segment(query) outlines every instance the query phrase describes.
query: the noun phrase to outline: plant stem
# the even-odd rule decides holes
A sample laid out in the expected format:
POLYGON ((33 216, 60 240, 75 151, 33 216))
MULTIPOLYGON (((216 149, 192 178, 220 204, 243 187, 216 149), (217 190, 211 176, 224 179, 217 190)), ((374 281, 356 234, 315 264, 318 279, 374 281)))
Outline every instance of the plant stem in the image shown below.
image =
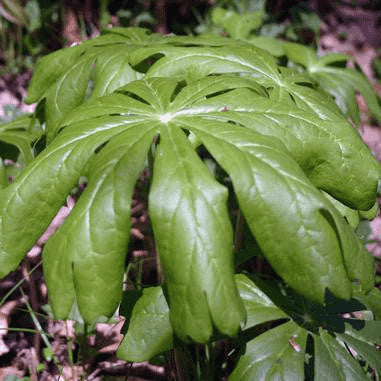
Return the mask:
MULTIPOLYGON (((38 333, 40 334, 42 332, 38 329, 21 328, 13 327, 9 327, 7 328, 0 328, 0 330, 4 330, 8 331, 19 332, 38 333)), ((46 333, 44 333, 44 334, 53 338, 54 336, 50 334, 46 333)))
MULTIPOLYGON (((35 283, 33 279, 30 275, 30 271, 29 262, 27 258, 23 263, 22 270, 24 278, 25 279, 27 280, 29 286, 30 292, 31 309, 36 312, 38 311, 39 307, 38 299, 36 289, 35 283)), ((39 359, 39 356, 41 344, 41 335, 39 334, 35 334, 33 339, 35 351, 36 351, 37 358, 39 359)), ((38 323, 38 320, 35 314, 32 315, 34 321, 35 319, 38 323)))
POLYGON ((80 359, 84 369, 85 369, 86 372, 86 364, 85 364, 88 359, 89 356, 88 351, 88 327, 87 323, 84 323, 84 330, 83 335, 80 335, 80 341, 79 339, 80 349, 80 359))
POLYGON ((242 246, 243 234, 244 227, 245 221, 240 210, 238 210, 237 215, 237 217, 235 229, 234 243, 234 247, 236 251, 241 249, 242 246))
POLYGON ((187 358, 188 357, 185 352, 186 348, 184 343, 180 340, 175 337, 175 346, 173 350, 175 364, 177 376, 177 380, 180 381, 190 381, 189 374, 189 370, 187 358))
MULTIPOLYGON (((52 350, 51 344, 47 338, 47 335, 42 328, 40 323, 37 318, 32 308, 28 302, 27 300, 25 303, 27 307, 29 313, 31 317, 33 322, 42 338, 46 346, 52 350)), ((22 295, 25 295, 21 287, 20 290, 20 291, 22 295)))
POLYGON ((206 346, 206 348, 208 352, 208 360, 207 364, 208 374, 208 379, 212 381, 214 380, 214 376, 215 370, 214 365, 215 367, 215 362, 213 346, 210 342, 206 346))
MULTIPOLYGON (((5 303, 8 298, 12 295, 15 290, 19 288, 19 287, 26 279, 25 277, 18 282, 17 282, 15 286, 1 299, 0 303, 0 307, 5 303)), ((41 265, 42 261, 41 261, 33 267, 29 272, 29 276, 31 274, 41 265)))
POLYGON ((175 348, 174 351, 174 356, 176 368, 176 372, 178 377, 178 381, 190 381, 188 377, 186 365, 186 359, 184 355, 183 350, 182 348, 175 348))

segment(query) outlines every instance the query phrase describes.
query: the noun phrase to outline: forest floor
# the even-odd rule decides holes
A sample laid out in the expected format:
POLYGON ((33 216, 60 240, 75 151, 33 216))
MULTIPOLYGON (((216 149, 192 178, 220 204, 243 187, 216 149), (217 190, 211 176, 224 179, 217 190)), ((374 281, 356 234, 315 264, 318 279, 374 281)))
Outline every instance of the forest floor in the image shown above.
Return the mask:
MULTIPOLYGON (((139 364, 128 363, 116 359, 115 352, 122 337, 120 333, 123 322, 122 318, 116 318, 113 325, 98 324, 97 329, 88 338, 87 353, 80 353, 78 342, 78 334, 72 321, 53 321, 50 317, 46 287, 43 281, 40 253, 43 239, 29 254, 18 270, 14 272, 0 282, 0 381, 11 375, 30 380, 54 381, 101 380, 124 380, 129 374, 129 380, 168 380, 172 376, 166 373, 164 366, 145 363, 139 364)), ((364 34, 356 25, 355 15, 351 14, 352 21, 339 26, 328 23, 324 25, 320 44, 323 51, 337 51, 351 54, 374 84, 377 92, 381 95, 381 84, 376 84, 371 67, 371 62, 377 54, 376 47, 363 40, 359 42, 359 35, 364 34), (347 32, 347 37, 345 41, 339 38, 338 30, 347 32)), ((146 205, 139 195, 135 194, 132 209, 132 220, 133 224, 130 254, 138 264, 140 259, 145 259, 145 266, 156 267, 155 259, 150 256, 149 249, 152 244, 146 234, 149 222, 146 205)), ((7 113, 13 113, 16 108, 25 112, 33 112, 34 106, 27 105, 23 102, 31 72, 17 75, 10 75, 0 78, 0 117, 6 117, 7 113)), ((381 161, 381 126, 372 124, 372 120, 367 114, 364 100, 359 95, 359 104, 363 115, 360 132, 364 141, 370 148, 377 159, 381 161)), ((381 215, 370 223, 372 231, 370 239, 375 241, 367 246, 374 255, 381 257, 381 215)), ((73 205, 74 200, 69 200, 68 205, 62 208, 56 222, 56 228, 73 205)), ((369 15, 359 15, 364 18, 369 15)))

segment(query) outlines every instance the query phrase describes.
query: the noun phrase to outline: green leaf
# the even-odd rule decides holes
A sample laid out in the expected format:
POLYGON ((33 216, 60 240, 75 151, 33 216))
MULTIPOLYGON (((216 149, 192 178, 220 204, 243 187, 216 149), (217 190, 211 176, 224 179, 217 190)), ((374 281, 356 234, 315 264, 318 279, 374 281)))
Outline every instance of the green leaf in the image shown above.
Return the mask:
MULTIPOLYGON (((366 343, 367 338, 375 334, 374 341, 378 340, 378 322, 349 319, 343 319, 338 314, 357 310, 364 307, 355 301, 345 302, 340 306, 335 301, 331 312, 325 307, 319 307, 296 295, 287 295, 284 289, 276 286, 271 286, 271 282, 261 280, 255 276, 252 281, 243 275, 236 275, 237 283, 248 314, 248 321, 255 319, 257 313, 255 307, 259 307, 259 316, 263 316, 261 312, 266 309, 270 312, 268 321, 284 316, 293 320, 270 329, 260 335, 261 330, 256 332, 257 336, 247 343, 235 369, 228 380, 242 379, 247 380, 265 379, 270 380, 290 380, 299 379, 303 380, 308 376, 304 374, 304 362, 310 357, 309 363, 313 364, 315 380, 362 380, 366 379, 363 371, 357 361, 353 359, 341 342, 336 339, 335 334, 344 339, 353 347, 357 345, 358 352, 365 358, 369 356, 376 370, 379 366, 379 355, 373 347, 366 343), (314 350, 309 353, 305 353, 308 334, 314 342, 314 350), (263 301, 262 307, 258 306, 258 294, 263 301), (346 334, 342 335, 344 324, 346 334), (329 331, 320 327, 326 326, 329 331)), ((246 334, 244 330, 240 338, 245 340, 246 334)))
POLYGON ((317 35, 320 31, 323 22, 316 13, 314 13, 310 11, 301 11, 297 13, 300 19, 301 26, 307 28, 311 30, 317 35))
POLYGON ((366 320, 346 319, 345 322, 346 330, 345 328, 345 333, 360 340, 371 343, 377 344, 381 342, 381 321, 377 320, 366 320))
POLYGON ((379 351, 375 347, 361 341, 349 335, 345 334, 341 334, 337 336, 339 336, 347 345, 355 350, 364 360, 368 362, 373 369, 377 372, 378 376, 381 376, 381 355, 379 351))
POLYGON ((364 98, 371 113, 376 117, 378 121, 381 121, 381 108, 379 102, 378 97, 369 81, 365 76, 354 69, 348 68, 345 69, 329 67, 322 68, 311 68, 310 70, 317 79, 321 85, 327 92, 336 97, 337 91, 337 85, 345 89, 347 85, 351 90, 344 94, 342 94, 343 98, 342 110, 357 121, 356 117, 352 111, 357 103, 355 95, 355 90, 359 91, 364 98), (340 81, 335 81, 335 78, 340 78, 340 81))
POLYGON ((318 58, 318 59, 315 63, 315 65, 324 67, 325 66, 334 64, 337 66, 341 65, 342 67, 346 67, 346 63, 352 59, 349 55, 341 53, 330 53, 322 56, 318 58))
POLYGON ((355 92, 358 91, 363 95, 370 111, 378 120, 381 120, 381 107, 379 103, 378 97, 369 81, 364 75, 352 68, 338 67, 332 65, 335 64, 348 61, 349 57, 342 54, 329 54, 318 59, 313 49, 294 43, 284 43, 284 49, 288 58, 296 63, 303 65, 311 75, 327 93, 335 97, 337 103, 344 113, 352 118, 357 125, 360 120, 359 112, 355 92))
POLYGON ((321 189, 351 209, 369 210, 375 203, 381 171, 379 165, 332 100, 325 99, 322 91, 316 91, 312 76, 279 67, 272 56, 249 43, 216 36, 160 36, 141 29, 118 29, 75 47, 51 55, 41 61, 30 89, 30 98, 40 102, 37 113, 42 123, 45 115, 49 139, 47 148, 36 157, 10 186, 0 191, 0 267, 2 276, 14 269, 48 226, 81 176, 86 175, 90 180, 70 215, 47 244, 43 255, 45 272, 54 312, 57 316, 66 317, 77 308, 88 325, 113 313, 121 299, 121 282, 129 233, 129 202, 137 176, 146 163, 146 155, 152 143, 154 173, 149 199, 154 232, 165 273, 165 292, 170 308, 170 318, 176 334, 185 340, 208 341, 214 329, 229 335, 237 334, 244 318, 244 311, 233 280, 232 231, 227 210, 227 189, 217 182, 198 155, 198 145, 218 162, 232 179, 238 201, 258 244, 277 272, 294 289, 321 303, 329 290, 338 297, 350 298, 355 279, 364 291, 372 288, 374 265, 350 226, 331 203, 322 195, 321 189), (227 314, 225 305, 232 305, 227 314))
POLYGON ((275 38, 268 36, 253 36, 247 41, 249 42, 258 48, 260 48, 266 51, 276 57, 280 57, 284 55, 285 55, 283 45, 281 41, 275 38))
POLYGON ((235 278, 239 292, 247 312, 247 318, 245 328, 246 329, 265 322, 284 318, 288 318, 288 315, 278 308, 270 298, 252 281, 246 276, 242 274, 237 274, 235 278))
POLYGON ((8 184, 8 180, 7 176, 6 171, 3 160, 0 157, 0 189, 5 188, 8 184))
POLYGON ((300 64, 307 68, 315 64, 317 61, 316 53, 314 49, 300 44, 294 43, 284 43, 283 46, 285 52, 288 58, 295 63, 300 64))
POLYGON ((29 84, 27 97, 25 98, 25 102, 29 104, 37 102, 43 98, 50 87, 69 69, 76 63, 85 50, 83 45, 80 45, 69 48, 62 49, 52 53, 42 58, 38 63, 36 67, 35 72, 29 84))
POLYGON ((212 22, 216 25, 224 28, 229 35, 233 38, 238 39, 244 39, 248 37, 251 31, 255 30, 262 24, 262 20, 264 16, 263 11, 259 10, 260 11, 251 12, 243 14, 239 14, 232 10, 228 10, 218 7, 217 7, 212 10, 211 15, 212 22))
MULTIPOLYGON (((117 356, 126 361, 148 361, 154 356, 173 348, 173 331, 169 319, 170 311, 161 287, 146 288, 143 294, 133 307, 131 317, 129 316, 130 310, 129 306, 126 318, 129 319, 128 330, 117 352, 117 356)), ((241 274, 236 274, 235 279, 236 285, 243 303, 248 314, 248 319, 245 326, 247 328, 267 321, 287 318, 287 315, 275 305, 261 289, 247 277, 241 274)), ((127 296, 132 292, 130 291, 127 296)))
POLYGON ((161 287, 144 288, 143 295, 137 302, 134 307, 128 328, 128 332, 124 337, 118 349, 117 354, 118 358, 128 361, 140 362, 149 360, 156 355, 172 349, 173 345, 173 331, 170 323, 169 314, 169 309, 161 287))
POLYGON ((143 124, 137 124, 111 139, 91 163, 87 173, 88 185, 71 214, 60 229, 46 244, 43 254, 45 277, 54 314, 58 318, 67 318, 75 299, 85 321, 92 322, 100 316, 109 316, 116 310, 121 298, 123 274, 129 236, 126 232, 130 231, 130 205, 134 186, 138 176, 144 167, 146 155, 156 131, 155 125, 147 126, 143 124))
MULTIPOLYGON (((375 191, 372 186, 377 183, 379 165, 367 151, 363 151, 367 160, 368 178, 364 177, 363 163, 357 163, 357 155, 365 148, 347 124, 336 125, 338 138, 333 135, 332 128, 313 114, 267 99, 265 90, 251 78, 222 76, 207 78, 189 84, 179 91, 177 81, 161 78, 134 81, 118 89, 118 93, 94 99, 84 104, 65 118, 65 129, 26 171, 25 178, 34 179, 40 186, 32 193, 27 181, 21 180, 5 194, 3 211, 15 211, 3 217, 3 259, 8 258, 8 238, 20 241, 18 254, 14 254, 6 269, 13 268, 43 232, 86 167, 96 148, 131 125, 141 124, 142 128, 170 124, 169 137, 175 128, 181 127, 192 131, 205 145, 231 176, 243 211, 262 250, 281 276, 294 288, 316 300, 322 301, 327 287, 336 295, 347 298, 352 294, 349 280, 359 280, 365 290, 373 286, 373 264, 370 256, 364 252, 353 232, 332 206, 307 178, 306 174, 317 185, 344 199, 361 207, 375 203, 375 191), (29 202, 30 210, 18 211, 29 198, 33 200, 46 199, 40 213, 31 213, 37 203, 29 202), (22 231, 15 229, 24 212, 29 214, 30 224, 22 231), (21 202, 11 197, 15 186, 21 186, 23 197, 21 202), (56 188, 58 183, 60 190, 43 196, 43 189, 56 188), (282 190, 279 197, 273 198, 275 184, 282 190), (306 246, 313 251, 306 260, 305 254, 306 246), (306 290, 304 286, 307 281, 315 286, 306 290), (275 231, 282 241, 271 239, 275 231), (289 151, 277 139, 283 138, 289 151), (298 165, 291 156, 298 160, 304 171, 298 165), (362 182, 354 181, 361 174, 362 182), (264 133, 269 136, 260 135, 252 130, 264 133), (354 186, 347 188, 352 179, 354 186), (231 123, 240 123, 245 128, 231 123), (316 162, 317 153, 321 155, 316 162)), ((165 181, 168 168, 175 163, 179 165, 175 148, 178 143, 192 157, 186 170, 176 167, 181 186, 193 188, 183 177, 185 173, 204 173, 210 178, 209 173, 180 135, 176 140, 162 141, 169 157, 163 155, 164 164, 154 166, 160 174, 153 183, 168 186, 165 181)), ((226 247, 225 254, 231 251, 231 237, 228 232, 221 234, 210 222, 211 236, 218 237, 217 247, 226 247)), ((184 231, 194 231, 198 216, 193 223, 184 219, 187 230, 177 223, 179 238, 184 244, 184 257, 180 256, 178 260, 185 260, 191 254, 185 246, 184 231)), ((155 234, 160 247, 163 238, 168 236, 160 216, 154 222, 155 234)), ((62 272, 67 282, 72 283, 71 254, 61 255, 67 270, 62 272)), ((222 332, 236 332, 240 323, 225 326, 212 314, 211 319, 222 332)), ((73 289, 61 303, 64 317, 71 306, 75 293, 73 289)), ((223 281, 230 287, 223 269, 221 277, 213 276, 210 287, 217 287, 223 281)), ((205 342, 213 326, 209 320, 199 339, 205 342)), ((225 197, 220 199, 215 215, 227 220, 222 213, 225 197)), ((165 248, 162 255, 172 258, 174 249, 165 248)), ((208 244, 204 237, 197 245, 201 248, 208 244)), ((191 300, 199 300, 198 295, 195 288, 191 300)), ((208 288, 200 280, 199 291, 208 288)), ((180 186, 176 191, 180 198, 183 191, 180 186)), ((93 320, 94 314, 89 312, 88 318, 93 320)), ((173 264, 171 258, 163 262, 173 264)), ((177 273, 177 266, 169 272, 177 273)), ((163 200, 166 207, 172 206, 163 200)), ((83 251, 91 252, 91 247, 83 251)))
MULTIPOLYGON (((120 315, 125 317, 125 322, 122 328, 121 333, 124 334, 127 332, 127 328, 129 327, 131 317, 137 301, 142 297, 143 293, 143 289, 139 288, 140 289, 133 289, 126 291, 128 292, 123 292, 123 294, 119 309, 119 313, 120 315)), ((168 312, 169 314, 169 309, 168 312)))
POLYGON ((318 73, 314 76, 318 81, 320 86, 329 94, 334 97, 337 104, 340 108, 344 114, 348 115, 353 121, 357 126, 360 121, 360 114, 355 92, 356 90, 351 82, 343 81, 342 76, 338 72, 336 76, 330 74, 326 75, 326 73, 318 73))
POLYGON ((376 218, 379 213, 379 206, 378 202, 375 202, 374 206, 373 204, 373 207, 366 211, 359 211, 359 214, 360 218, 370 220, 374 220, 372 219, 376 218))
POLYGON ((351 288, 347 275, 351 279, 360 279, 366 289, 373 286, 371 273, 373 266, 370 256, 364 252, 353 232, 333 207, 311 184, 297 165, 289 156, 283 145, 268 138, 237 126, 231 127, 225 123, 207 122, 200 119, 194 124, 186 124, 200 139, 223 168, 230 174, 241 209, 259 245, 267 258, 274 268, 294 289, 316 301, 323 301, 326 287, 339 297, 350 298, 351 288), (311 251, 307 259, 305 255, 306 241, 311 251), (289 214, 278 213, 285 204, 289 214), (273 198, 273 189, 277 189, 277 197, 273 198), (343 269, 343 256, 348 273, 343 269), (307 290, 304 285, 308 282, 312 286, 307 290), (356 253, 352 250, 357 246, 356 253), (274 235, 279 239, 273 240, 274 235), (327 274, 326 278, 320 275, 327 274))
POLYGON ((97 97, 111 93, 118 88, 132 81, 140 78, 141 76, 129 66, 128 59, 128 52, 123 50, 119 51, 116 53, 111 51, 111 49, 105 51, 105 53, 99 56, 96 61, 95 84, 91 97, 97 97))
POLYGON ((85 56, 85 58, 79 60, 57 81, 50 87, 46 95, 47 98, 46 103, 45 114, 48 140, 50 140, 57 134, 58 123, 64 116, 85 100, 85 96, 91 72, 90 67, 94 60, 94 58, 85 56))
POLYGON ((137 27, 122 28, 120 27, 114 27, 114 28, 102 30, 102 35, 118 35, 123 36, 123 41, 128 41, 128 42, 137 44, 142 43, 147 43, 153 41, 162 41, 162 38, 158 35, 154 34, 148 29, 137 27))
MULTIPOLYGON (((246 310, 248 318, 245 328, 251 328, 262 323, 282 319, 298 319, 300 326, 294 320, 282 324, 275 328, 271 328, 248 342, 244 348, 236 368, 228 380, 235 380, 239 377, 245 380, 254 380, 263 377, 268 380, 284 379, 285 380, 304 379, 304 367, 305 355, 313 357, 310 361, 314 362, 315 380, 325 379, 332 380, 363 379, 364 373, 356 362, 336 339, 325 330, 317 328, 324 325, 341 331, 341 326, 328 323, 334 319, 341 319, 334 310, 331 316, 324 307, 317 311, 315 307, 301 298, 293 300, 282 291, 257 278, 253 280, 242 274, 236 274, 235 280, 246 310), (310 354, 305 353, 308 334, 312 337, 316 349, 310 354), (284 307, 284 311, 274 304, 275 300, 284 307), (310 327, 314 332, 308 331, 305 327, 310 327)), ((160 287, 144 289, 144 294, 134 306, 127 333, 118 350, 118 357, 127 361, 148 361, 151 357, 173 348, 173 334, 169 319, 169 309, 160 287)), ((343 319, 346 335, 337 334, 365 358, 370 358, 372 368, 379 369, 379 355, 374 348, 367 344, 368 339, 373 337, 373 341, 379 341, 379 322, 348 319, 343 319)), ((347 303, 339 308, 341 313, 350 312, 362 308, 361 304, 347 303)), ((248 331, 240 333, 239 340, 245 340, 248 331)))
POLYGON ((188 48, 165 46, 160 46, 149 48, 142 48, 131 54, 131 61, 132 65, 136 65, 143 60, 155 54, 165 54, 165 57, 154 63, 148 71, 146 76, 153 77, 158 76, 175 77, 179 78, 192 75, 197 79, 213 73, 240 73, 249 74, 256 77, 263 77, 273 82, 279 82, 280 78, 278 69, 272 56, 266 52, 249 44, 243 44, 243 42, 241 47, 237 42, 237 46, 207 48, 195 47, 188 48))
POLYGON ((332 98, 327 96, 326 92, 318 91, 312 87, 316 86, 316 82, 309 74, 296 74, 295 72, 282 68, 284 91, 293 97, 291 98, 298 107, 307 111, 315 113, 319 118, 332 123, 337 123, 341 125, 348 124, 341 110, 332 98))
POLYGON ((333 381, 338 380, 342 381, 353 380, 367 380, 367 379, 359 364, 350 356, 343 346, 340 345, 330 334, 325 331, 321 331, 319 337, 315 335, 314 339, 315 347, 315 355, 314 376, 315 380, 326 380, 333 381))
POLYGON ((359 224, 360 220, 359 213, 357 210, 352 209, 341 203, 337 200, 324 191, 323 194, 335 207, 340 213, 348 222, 353 229, 356 229, 359 224))
POLYGON ((238 364, 229 378, 229 381, 242 380, 247 381, 264 379, 269 380, 304 380, 304 360, 307 335, 306 331, 293 322, 288 322, 270 330, 250 341, 246 347, 245 354, 240 357, 238 364))
POLYGON ((378 288, 374 287, 369 293, 365 294, 361 291, 356 290, 355 294, 355 298, 364 304, 371 310, 372 310, 375 316, 378 320, 381 320, 381 292, 378 288))
MULTIPOLYGON (((39 136, 39 132, 33 129, 34 123, 34 119, 29 115, 24 115, 10 122, 4 124, 0 124, 0 140, 6 143, 17 147, 20 152, 25 163, 28 163, 33 160, 34 154, 32 146, 33 142, 37 140, 39 136)), ((11 159, 11 157, 7 157, 3 156, 5 152, 1 152, 0 155, 1 157, 11 159)))
POLYGON ((207 342, 213 330, 213 322, 219 331, 230 336, 236 335, 245 317, 245 313, 233 280, 232 231, 226 207, 227 190, 215 181, 202 162, 194 152, 184 134, 173 125, 161 127, 160 142, 155 158, 154 174, 149 197, 149 210, 164 272, 166 290, 171 313, 171 323, 177 335, 184 341, 190 338, 198 342, 207 342), (227 311, 226 305, 231 306, 227 311))
MULTIPOLYGON (((191 113, 191 115, 202 114, 209 118, 214 118, 239 123, 262 134, 268 135, 279 139, 285 144, 293 157, 303 169, 311 181, 318 187, 323 189, 341 201, 356 209, 368 209, 374 205, 377 187, 377 179, 380 175, 380 165, 374 157, 369 154, 369 150, 363 143, 358 133, 346 122, 333 117, 334 124, 329 121, 323 121, 315 115, 297 108, 292 105, 267 99, 263 97, 257 97, 250 91, 246 89, 238 89, 233 92, 211 97, 196 104, 191 97, 192 104, 184 109, 181 114, 191 113), (356 181, 356 185, 347 186, 354 174, 363 178, 362 185, 356 181), (366 162, 358 159, 359 154, 366 158, 366 162), (369 177, 363 177, 368 171, 369 177)), ((188 87, 197 90, 198 81, 188 87)), ((182 99, 182 92, 178 95, 182 99)))
POLYGON ((125 128, 126 118, 120 117, 113 123, 109 122, 103 126, 101 117, 91 124, 87 122, 67 128, 51 145, 38 156, 12 184, 1 192, 0 203, 1 217, 0 222, 0 253, 1 264, 0 277, 4 276, 9 272, 15 269, 25 254, 29 251, 46 229, 65 201, 70 192, 76 184, 79 177, 84 174, 84 168, 97 147, 125 128), (18 242, 17 248, 14 247, 14 242, 18 242))

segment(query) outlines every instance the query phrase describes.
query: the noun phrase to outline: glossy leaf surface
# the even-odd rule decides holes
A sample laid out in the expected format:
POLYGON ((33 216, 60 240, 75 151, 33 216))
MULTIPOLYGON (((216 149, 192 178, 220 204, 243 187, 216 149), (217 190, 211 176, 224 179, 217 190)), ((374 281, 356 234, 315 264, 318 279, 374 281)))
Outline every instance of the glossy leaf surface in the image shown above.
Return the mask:
MULTIPOLYGON (((306 358, 314 371, 313 380, 366 380, 365 373, 358 363, 340 343, 342 339, 361 356, 369 360, 373 369, 380 373, 381 355, 373 345, 379 341, 379 321, 371 321, 352 319, 344 319, 339 315, 364 308, 362 304, 353 299, 341 306, 335 301, 325 310, 292 293, 286 296, 276 284, 268 284, 258 278, 250 279, 244 275, 240 274, 235 276, 235 281, 247 312, 247 321, 243 330, 239 335, 240 340, 247 341, 244 351, 228 380, 304 380, 306 358), (265 322, 278 322, 277 326, 257 335, 253 340, 247 332, 253 332, 253 328, 265 322), (312 337, 314 350, 307 349, 308 336, 312 337)), ((135 305, 127 332, 118 351, 118 357, 127 361, 146 361, 158 354, 173 348, 173 332, 169 322, 169 309, 160 286, 147 289, 135 305), (137 352, 140 357, 134 357, 137 352)))
POLYGON ((380 121, 381 119, 381 108, 379 102, 378 97, 371 84, 365 76, 357 70, 350 68, 333 66, 338 62, 345 62, 349 60, 348 56, 341 54, 329 54, 318 59, 315 53, 312 49, 296 43, 287 43, 283 46, 289 59, 304 66, 310 74, 326 92, 336 98, 338 104, 344 113, 352 118, 357 125, 360 122, 359 113, 355 92, 360 92, 363 96, 371 113, 380 121))
POLYGON ((245 313, 233 282, 232 233, 226 206, 227 190, 213 179, 210 173, 196 154, 181 130, 164 126, 160 130, 160 142, 154 163, 154 175, 149 198, 149 210, 164 271, 169 304, 171 311, 171 323, 181 339, 186 342, 187 338, 183 333, 189 332, 190 338, 198 342, 207 342, 212 333, 213 323, 221 332, 231 336, 236 334, 241 323, 245 318, 245 313), (226 304, 232 307, 226 310, 226 304), (210 320, 206 318, 209 314, 210 310, 210 320))
MULTIPOLYGON (((239 288, 241 292, 242 283, 246 283, 252 289, 262 287, 294 321, 290 321, 268 330, 247 343, 245 352, 239 360, 237 366, 228 380, 252 380, 256 379, 273 380, 305 380, 305 361, 309 357, 309 364, 313 363, 314 375, 314 380, 367 380, 365 373, 359 364, 338 340, 342 339, 348 343, 351 348, 357 348, 358 353, 365 359, 370 359, 375 370, 379 373, 378 369, 381 363, 381 356, 374 346, 378 339, 376 334, 372 339, 354 338, 353 334, 360 336, 362 332, 367 330, 368 323, 379 323, 374 321, 368 321, 354 320, 348 327, 344 328, 344 320, 335 313, 329 313, 323 309, 316 309, 313 305, 303 304, 302 299, 285 298, 276 288, 266 287, 264 282, 257 280, 253 282, 247 278, 239 275, 239 288), (314 345, 314 351, 306 354, 307 337, 311 335, 314 345), (327 329, 317 329, 323 325, 327 329), (342 330, 346 332, 348 328, 348 333, 341 334, 342 330)), ((351 311, 351 304, 349 303, 342 310, 351 311)), ((248 297, 245 304, 247 310, 251 303, 248 297)), ((363 308, 359 303, 354 310, 363 308)), ((277 306, 273 305, 272 309, 277 310, 277 306)), ((354 300, 352 305, 356 305, 354 300)))
POLYGON ((173 331, 169 317, 169 309, 161 287, 152 287, 144 290, 142 296, 135 305, 130 320, 127 333, 124 338, 118 349, 117 357, 128 361, 133 361, 140 362, 148 360, 157 355, 173 348, 173 331))
MULTIPOLYGON (((22 156, 24 162, 29 163, 34 157, 33 147, 33 143, 39 138, 40 134, 38 130, 34 129, 34 122, 33 118, 29 115, 25 115, 10 122, 0 125, 0 141, 13 146, 17 147, 22 156)), ((1 156, 5 159, 10 159, 9 154, 6 158, 7 152, 1 152, 1 156)))
POLYGON ((234 281, 232 228, 227 208, 228 190, 214 178, 198 155, 197 145, 202 145, 230 177, 242 212, 263 253, 280 276, 294 289, 316 302, 323 303, 327 290, 340 298, 349 299, 352 295, 352 281, 357 281, 363 290, 372 290, 374 262, 335 205, 322 194, 321 189, 351 209, 367 211, 375 205, 380 166, 332 101, 325 100, 322 94, 304 85, 305 77, 279 67, 270 54, 249 44, 219 37, 160 37, 138 28, 114 30, 81 45, 55 53, 40 62, 29 92, 29 101, 38 101, 45 118, 49 145, 26 168, 16 181, 0 192, 0 275, 4 276, 14 269, 48 226, 82 175, 90 181, 68 218, 46 245, 43 256, 45 276, 55 317, 67 318, 76 305, 86 322, 91 323, 104 316, 111 316, 119 304, 130 228, 130 204, 135 182, 147 163, 147 152, 153 151, 153 175, 149 198, 149 211, 165 277, 165 295, 170 308, 170 321, 177 336, 184 340, 207 342, 215 328, 225 335, 236 335, 245 320, 245 312, 234 281))

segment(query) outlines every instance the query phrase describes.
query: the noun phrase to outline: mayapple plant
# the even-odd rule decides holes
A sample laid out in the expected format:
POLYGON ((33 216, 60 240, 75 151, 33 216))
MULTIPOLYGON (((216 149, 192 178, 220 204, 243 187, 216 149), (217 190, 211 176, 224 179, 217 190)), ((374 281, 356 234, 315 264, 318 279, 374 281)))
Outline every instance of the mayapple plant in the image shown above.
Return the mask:
MULTIPOLYGON (((91 40, 50 54, 39 62, 29 88, 27 102, 37 104, 36 113, 0 127, 0 140, 17 147, 26 166, 13 183, 0 190, 0 277, 13 271, 49 225, 82 175, 87 177, 88 183, 68 218, 46 244, 43 251, 44 275, 54 316, 58 319, 68 319, 76 311, 88 325, 111 317, 120 305, 130 231, 130 206, 135 184, 149 161, 153 171, 148 198, 148 209, 164 276, 164 285, 145 289, 132 311, 127 332, 118 352, 120 358, 131 361, 143 361, 172 348, 177 341, 205 343, 228 336, 241 338, 245 344, 231 379, 303 379, 308 364, 316 380, 367 379, 364 370, 346 348, 352 348, 378 373, 381 369, 380 356, 373 344, 380 341, 380 293, 374 286, 374 261, 354 231, 361 217, 372 218, 377 214, 377 196, 381 167, 346 118, 356 116, 354 107, 345 115, 335 102, 334 95, 342 93, 325 78, 340 75, 327 69, 335 59, 306 56, 301 46, 283 43, 284 53, 298 68, 280 66, 276 57, 250 42, 217 36, 160 36, 139 28, 114 28, 91 40), (254 274, 235 274, 232 225, 227 205, 229 190, 209 170, 199 153, 202 147, 228 175, 241 212, 262 253, 284 283, 265 282, 254 274), (30 158, 36 136, 33 127, 38 120, 47 146, 34 158, 30 158), (253 327, 268 321, 286 322, 253 337, 253 327), (344 317, 345 313, 366 310, 371 318, 363 320, 344 317)), ((377 98, 364 76, 358 73, 359 82, 349 84, 365 94, 374 116, 381 120, 381 112, 377 98)), ((343 97, 342 108, 353 100, 343 97)))

